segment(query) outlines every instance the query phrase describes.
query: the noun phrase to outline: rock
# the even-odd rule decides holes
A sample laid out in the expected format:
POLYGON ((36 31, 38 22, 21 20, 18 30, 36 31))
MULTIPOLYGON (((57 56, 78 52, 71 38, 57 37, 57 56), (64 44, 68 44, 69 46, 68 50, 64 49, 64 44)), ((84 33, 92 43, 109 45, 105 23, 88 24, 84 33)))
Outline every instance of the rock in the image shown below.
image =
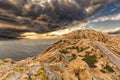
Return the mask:
POLYGON ((120 39, 117 37, 116 38, 111 36, 110 35, 94 31, 87 30, 83 30, 83 31, 72 32, 72 33, 66 35, 68 39, 62 40, 56 43, 51 47, 39 55, 34 58, 28 58, 20 61, 16 61, 16 63, 14 60, 7 58, 3 60, 0 60, 0 80, 93 80, 91 79, 98 80, 106 80, 104 79, 111 80, 120 80, 119 76, 120 74, 120 70, 117 69, 115 65, 111 62, 110 61, 107 56, 103 55, 103 54, 93 43, 97 41, 98 42, 105 45, 111 45, 107 47, 109 47, 119 52, 119 48, 120 48, 118 44, 119 44, 120 39), (111 73, 107 70, 112 69, 115 71, 111 73), (107 68, 104 67, 107 65, 111 66, 107 68), (111 37, 111 39, 110 40, 107 38, 111 37), (107 42, 104 41, 107 40, 107 42))
POLYGON ((78 78, 76 77, 74 73, 70 73, 69 71, 65 70, 63 74, 62 73, 63 80, 78 80, 78 78))
POLYGON ((82 80, 92 80, 92 76, 91 76, 89 67, 85 62, 80 59, 77 59, 72 61, 68 64, 68 68, 70 72, 75 74, 75 75, 78 79, 79 80, 79 79, 82 80))

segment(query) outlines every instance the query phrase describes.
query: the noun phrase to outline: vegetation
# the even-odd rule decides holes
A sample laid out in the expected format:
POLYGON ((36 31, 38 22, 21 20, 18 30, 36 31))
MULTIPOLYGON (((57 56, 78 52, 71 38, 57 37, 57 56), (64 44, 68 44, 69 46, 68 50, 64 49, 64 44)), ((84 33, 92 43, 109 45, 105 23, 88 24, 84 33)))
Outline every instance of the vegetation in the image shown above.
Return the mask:
POLYGON ((20 73, 24 72, 25 69, 22 67, 15 67, 14 70, 18 72, 22 72, 20 73))
POLYGON ((70 47, 65 48, 67 49, 77 49, 79 47, 77 46, 72 46, 70 47))
POLYGON ((67 49, 63 49, 58 51, 61 53, 66 54, 68 53, 67 49))
POLYGON ((79 52, 81 52, 89 48, 90 47, 82 48, 84 47, 80 48, 78 47, 80 46, 72 46, 70 47, 65 48, 68 49, 75 49, 79 52))
POLYGON ((104 68, 104 69, 99 70, 104 73, 106 73, 105 69, 106 70, 109 72, 113 72, 115 71, 111 68, 113 67, 111 67, 107 64, 104 68))
POLYGON ((110 72, 114 72, 115 71, 111 68, 113 67, 110 67, 107 63, 106 67, 103 68, 110 72))
POLYGON ((75 49, 79 46, 72 46, 71 49, 75 49))
POLYGON ((120 75, 116 76, 120 79, 120 75))
POLYGON ((105 73, 107 72, 103 69, 99 70, 104 73, 105 73))
POLYGON ((106 70, 109 72, 113 73, 115 71, 111 68, 113 67, 110 67, 107 63, 106 65, 103 69, 99 70, 104 73, 106 73, 106 70))
POLYGON ((41 71, 40 69, 36 75, 38 79, 39 80, 48 80, 48 77, 47 77, 44 69, 41 69, 41 71))
POLYGON ((72 55, 69 61, 75 60, 77 58, 76 54, 72 54, 72 55))
POLYGON ((83 59, 89 66, 90 67, 95 68, 96 67, 95 64, 97 62, 96 57, 95 55, 91 56, 88 54, 86 54, 84 59, 83 57, 83 59))

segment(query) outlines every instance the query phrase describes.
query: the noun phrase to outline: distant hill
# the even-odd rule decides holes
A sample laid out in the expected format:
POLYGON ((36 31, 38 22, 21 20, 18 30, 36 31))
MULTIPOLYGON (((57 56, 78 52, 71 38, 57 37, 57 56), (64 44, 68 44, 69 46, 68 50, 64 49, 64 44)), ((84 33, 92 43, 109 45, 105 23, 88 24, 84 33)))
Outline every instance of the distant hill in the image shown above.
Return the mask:
POLYGON ((108 40, 109 39, 109 35, 105 33, 99 32, 92 30, 76 30, 78 31, 74 31, 68 34, 64 35, 66 37, 64 38, 71 39, 89 39, 95 41, 103 41, 104 42, 108 40))
POLYGON ((107 33, 114 34, 120 34, 120 28, 119 30, 109 32, 107 33))

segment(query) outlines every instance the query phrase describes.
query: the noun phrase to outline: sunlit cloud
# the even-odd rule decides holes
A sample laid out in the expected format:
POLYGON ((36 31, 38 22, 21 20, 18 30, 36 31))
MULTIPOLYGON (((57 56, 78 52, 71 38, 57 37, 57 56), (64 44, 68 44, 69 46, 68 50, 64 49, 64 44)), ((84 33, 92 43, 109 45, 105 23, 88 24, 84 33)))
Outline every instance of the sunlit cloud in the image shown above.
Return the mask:
POLYGON ((86 27, 87 23, 80 23, 80 24, 73 27, 67 28, 62 30, 54 31, 46 34, 51 35, 63 35, 71 32, 75 30, 79 30, 87 28, 86 27))
POLYGON ((93 22, 98 22, 109 21, 107 20, 112 21, 119 21, 120 19, 120 14, 114 14, 116 15, 112 15, 100 17, 92 21, 93 22))
POLYGON ((115 32, 119 30, 120 30, 120 27, 116 27, 115 29, 107 30, 104 32, 115 32))

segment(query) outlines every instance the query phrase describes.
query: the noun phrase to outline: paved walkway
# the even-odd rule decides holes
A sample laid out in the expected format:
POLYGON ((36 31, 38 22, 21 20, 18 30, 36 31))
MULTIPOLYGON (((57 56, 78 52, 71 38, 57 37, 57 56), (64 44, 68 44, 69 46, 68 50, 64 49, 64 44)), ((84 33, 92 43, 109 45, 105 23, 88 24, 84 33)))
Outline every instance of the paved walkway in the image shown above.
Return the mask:
POLYGON ((113 53, 104 46, 100 44, 97 43, 97 47, 107 56, 108 56, 108 57, 112 63, 116 65, 116 66, 120 71, 120 58, 113 53))

